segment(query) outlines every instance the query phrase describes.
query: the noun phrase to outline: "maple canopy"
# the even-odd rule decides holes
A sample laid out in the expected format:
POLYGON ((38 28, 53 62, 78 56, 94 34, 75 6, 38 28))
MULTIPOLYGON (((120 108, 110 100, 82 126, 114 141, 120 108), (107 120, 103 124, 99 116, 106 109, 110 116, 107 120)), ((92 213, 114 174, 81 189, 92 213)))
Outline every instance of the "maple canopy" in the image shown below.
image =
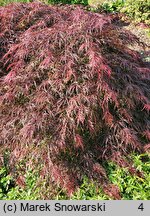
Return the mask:
POLYGON ((50 173, 52 179, 56 181, 70 193, 81 180, 83 175, 107 185, 107 176, 101 162, 110 158, 121 165, 127 165, 122 156, 127 156, 129 152, 136 151, 143 152, 149 148, 150 132, 150 69, 142 60, 139 53, 129 47, 135 44, 141 44, 135 36, 117 26, 109 15, 100 14, 87 11, 78 6, 50 6, 40 3, 34 2, 28 4, 22 3, 10 4, 4 7, 0 7, 0 121, 0 140, 2 148, 10 148, 14 159, 18 161, 20 156, 29 145, 42 146, 38 153, 32 152, 36 159, 38 154, 50 173))

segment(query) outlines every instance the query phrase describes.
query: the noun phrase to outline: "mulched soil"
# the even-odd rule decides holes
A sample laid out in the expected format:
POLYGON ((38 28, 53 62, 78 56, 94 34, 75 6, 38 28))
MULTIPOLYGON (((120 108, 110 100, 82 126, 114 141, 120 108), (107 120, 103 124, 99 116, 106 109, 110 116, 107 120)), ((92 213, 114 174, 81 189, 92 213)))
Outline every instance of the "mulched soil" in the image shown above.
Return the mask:
POLYGON ((133 46, 134 49, 140 52, 141 55, 144 61, 148 63, 149 67, 150 65, 150 28, 145 28, 141 25, 136 25, 131 23, 131 24, 128 25, 123 27, 125 29, 129 30, 140 39, 140 41, 144 43, 145 45, 145 49, 142 48, 144 47, 137 46, 133 46), (149 35, 148 33, 149 30, 149 35))

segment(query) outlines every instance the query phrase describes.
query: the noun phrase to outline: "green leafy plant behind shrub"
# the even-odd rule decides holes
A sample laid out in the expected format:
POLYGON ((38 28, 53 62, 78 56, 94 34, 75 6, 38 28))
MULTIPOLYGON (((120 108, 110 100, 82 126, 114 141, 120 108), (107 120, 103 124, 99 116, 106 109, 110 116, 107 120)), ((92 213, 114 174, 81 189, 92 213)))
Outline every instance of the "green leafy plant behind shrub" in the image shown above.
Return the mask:
POLYGON ((0 0, 0 6, 2 6, 6 5, 10 3, 15 3, 19 2, 28 3, 32 1, 33 0, 0 0))
POLYGON ((61 3, 66 4, 78 4, 87 5, 88 4, 88 0, 46 0, 47 3, 57 4, 61 3))
POLYGON ((150 1, 148 0, 126 0, 124 5, 122 9, 120 11, 127 14, 130 17, 134 19, 135 19, 136 22, 145 22, 146 24, 150 24, 150 1))
POLYGON ((124 5, 125 0, 112 0, 108 1, 105 1, 101 6, 102 9, 106 12, 112 12, 110 13, 115 12, 119 12, 122 8, 124 5))
MULTIPOLYGON (((47 4, 61 4, 59 3, 66 4, 81 4, 86 5, 88 4, 88 0, 37 0, 37 2, 39 2, 47 4)), ((14 3, 21 2, 26 3, 33 2, 33 0, 0 0, 0 6, 2 6, 6 5, 10 3, 14 3)))
MULTIPOLYGON (((36 0, 38 1, 36 2, 40 1, 39 2, 47 4, 75 4, 88 5, 88 0, 36 0)), ((32 0, 0 0, 0 6, 6 5, 10 3, 20 2, 27 3, 34 1, 32 0)))
POLYGON ((94 8, 98 8, 105 2, 107 1, 105 0, 88 0, 88 4, 92 7, 94 8))

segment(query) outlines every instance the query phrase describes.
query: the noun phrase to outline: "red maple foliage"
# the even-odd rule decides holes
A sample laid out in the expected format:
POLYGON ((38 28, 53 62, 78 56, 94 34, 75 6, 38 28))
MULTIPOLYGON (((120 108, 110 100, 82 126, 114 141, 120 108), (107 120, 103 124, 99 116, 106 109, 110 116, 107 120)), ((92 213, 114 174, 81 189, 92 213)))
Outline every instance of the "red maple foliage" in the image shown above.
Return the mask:
MULTIPOLYGON (((105 170, 101 165, 101 161, 110 158, 119 152, 120 157, 127 156, 130 151, 144 151, 146 146, 149 142, 149 135, 143 138, 143 134, 149 134, 150 126, 149 106, 150 102, 150 69, 144 63, 140 57, 139 53, 129 48, 129 44, 140 43, 137 38, 128 31, 124 31, 113 23, 108 15, 103 15, 87 11, 78 6, 50 6, 40 3, 34 2, 28 4, 20 3, 8 5, 0 8, 0 118, 1 122, 0 127, 0 143, 5 147, 11 147, 13 155, 16 146, 20 146, 23 148, 31 144, 38 145, 44 141, 48 147, 47 156, 44 155, 45 164, 52 174, 52 178, 68 190, 68 193, 72 193, 79 180, 85 175, 97 180, 105 185, 107 181, 105 170)), ((118 158, 119 163, 124 163, 121 158, 118 158)))

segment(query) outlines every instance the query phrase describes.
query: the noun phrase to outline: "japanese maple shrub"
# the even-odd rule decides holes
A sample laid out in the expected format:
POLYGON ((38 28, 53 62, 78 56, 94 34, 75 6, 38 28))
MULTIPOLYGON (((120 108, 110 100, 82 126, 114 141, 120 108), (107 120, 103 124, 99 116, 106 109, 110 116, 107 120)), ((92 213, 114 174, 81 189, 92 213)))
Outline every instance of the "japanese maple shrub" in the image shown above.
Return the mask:
POLYGON ((104 160, 111 159, 124 167, 129 165, 122 157, 133 151, 142 152, 149 149, 150 129, 150 70, 141 59, 139 53, 129 48, 130 44, 139 43, 138 39, 128 31, 124 31, 115 26, 109 16, 99 14, 86 11, 81 7, 69 6, 50 6, 34 2, 27 4, 23 3, 11 4, 0 8, 0 107, 0 140, 2 148, 10 148, 12 161, 16 161, 29 146, 41 146, 41 150, 37 151, 33 150, 33 155, 35 159, 39 156, 45 164, 45 170, 50 173, 50 178, 52 183, 56 182, 70 194, 81 181, 84 175, 101 183, 107 193, 119 198, 119 194, 116 188, 109 184, 105 170, 101 164, 104 160))

